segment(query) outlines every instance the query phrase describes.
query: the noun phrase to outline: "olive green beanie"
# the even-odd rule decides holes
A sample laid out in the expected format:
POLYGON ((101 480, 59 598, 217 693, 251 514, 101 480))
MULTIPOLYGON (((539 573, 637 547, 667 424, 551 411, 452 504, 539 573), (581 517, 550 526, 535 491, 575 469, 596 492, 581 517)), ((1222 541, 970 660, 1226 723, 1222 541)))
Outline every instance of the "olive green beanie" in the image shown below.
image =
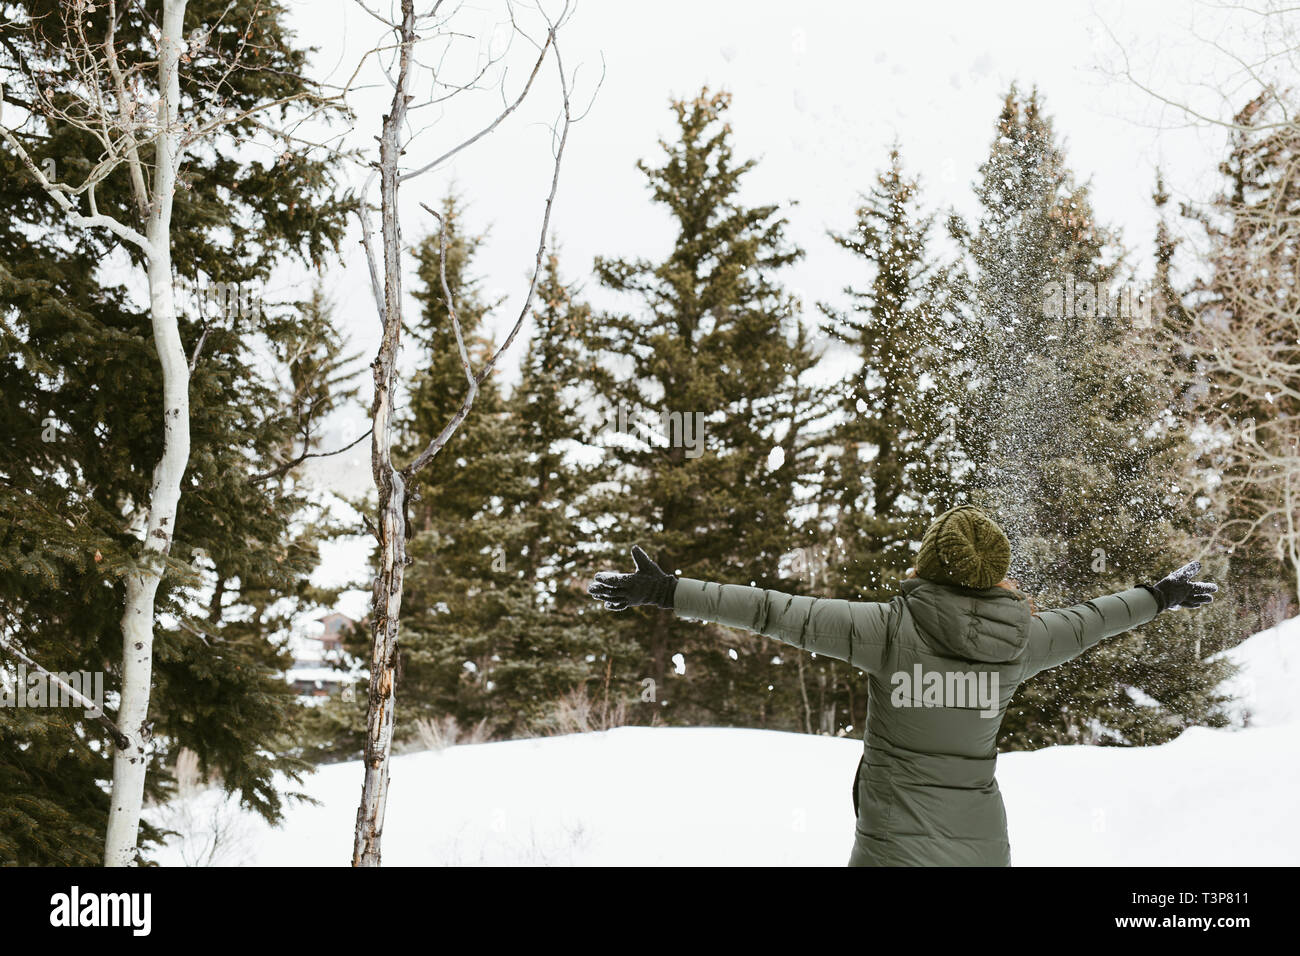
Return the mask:
POLYGON ((1000 527, 986 514, 975 506, 963 505, 951 509, 939 516, 925 532, 916 561, 917 576, 932 581, 976 589, 992 588, 1004 579, 1009 569, 1011 553, 1009 540, 1000 527))

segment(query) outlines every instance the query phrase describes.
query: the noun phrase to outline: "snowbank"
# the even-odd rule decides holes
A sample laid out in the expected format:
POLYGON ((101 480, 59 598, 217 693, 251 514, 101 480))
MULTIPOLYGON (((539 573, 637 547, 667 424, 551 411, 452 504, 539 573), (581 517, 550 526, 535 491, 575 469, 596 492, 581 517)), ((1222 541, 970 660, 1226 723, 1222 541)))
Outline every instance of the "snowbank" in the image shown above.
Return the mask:
POLYGON ((1300 722, 1300 617, 1288 619, 1276 627, 1258 633, 1224 655, 1240 666, 1236 677, 1226 683, 1224 689, 1237 699, 1232 709, 1236 721, 1250 726, 1273 727, 1300 722))
MULTIPOLYGON (((601 733, 467 746, 394 758, 384 843, 386 865, 507 864, 618 865, 844 865, 852 838, 851 783, 862 745, 854 740, 752 730, 623 728, 601 733)), ((1232 687, 1248 696, 1235 711, 1246 726, 1222 730, 1193 728, 1165 746, 1138 749, 1066 747, 1000 756, 998 774, 1008 811, 1013 862, 1020 865, 1295 865, 1300 863, 1300 722, 1294 678, 1300 673, 1300 619, 1292 619, 1228 652, 1243 668, 1232 687)), ((177 865, 202 859, 214 831, 226 831, 214 862, 260 865, 344 865, 350 860, 352 827, 362 779, 358 762, 328 766, 307 780, 305 788, 321 805, 294 805, 278 830, 234 809, 218 794, 207 791, 183 809, 187 835, 157 853, 159 863, 177 865)))

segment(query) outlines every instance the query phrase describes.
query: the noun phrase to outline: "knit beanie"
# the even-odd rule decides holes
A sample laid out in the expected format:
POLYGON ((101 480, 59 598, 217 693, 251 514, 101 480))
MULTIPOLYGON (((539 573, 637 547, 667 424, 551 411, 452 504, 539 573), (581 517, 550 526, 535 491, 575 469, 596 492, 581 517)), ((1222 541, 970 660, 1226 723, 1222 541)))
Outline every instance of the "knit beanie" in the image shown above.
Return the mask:
POLYGON ((917 576, 931 581, 975 589, 992 588, 1005 578, 1010 566, 1010 542, 1002 530, 982 509, 969 505, 962 505, 946 511, 933 522, 924 535, 916 561, 917 576))

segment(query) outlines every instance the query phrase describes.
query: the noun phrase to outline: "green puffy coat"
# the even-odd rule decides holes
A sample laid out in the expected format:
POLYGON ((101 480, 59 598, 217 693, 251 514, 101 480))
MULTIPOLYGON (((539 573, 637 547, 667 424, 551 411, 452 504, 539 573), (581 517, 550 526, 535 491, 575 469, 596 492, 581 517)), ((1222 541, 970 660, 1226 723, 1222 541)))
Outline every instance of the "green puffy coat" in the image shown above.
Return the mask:
POLYGON ((1156 600, 1146 588, 1129 589, 1068 608, 1033 614, 1025 596, 997 587, 975 591, 915 578, 904 581, 901 595, 883 604, 795 596, 775 591, 681 578, 675 588, 674 609, 677 616, 747 629, 811 652, 847 662, 867 673, 869 689, 863 756, 855 783, 857 825, 850 865, 1010 865, 1005 812, 995 776, 996 742, 1002 718, 1018 685, 1035 674, 1069 660, 1100 641, 1153 619, 1158 612, 1156 600))

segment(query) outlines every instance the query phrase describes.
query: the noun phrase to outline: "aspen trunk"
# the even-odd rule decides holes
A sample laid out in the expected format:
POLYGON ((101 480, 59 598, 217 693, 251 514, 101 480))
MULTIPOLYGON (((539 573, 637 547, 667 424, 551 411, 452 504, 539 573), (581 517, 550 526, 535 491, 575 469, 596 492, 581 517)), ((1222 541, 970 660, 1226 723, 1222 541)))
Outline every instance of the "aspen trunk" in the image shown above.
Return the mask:
POLYGON ((179 145, 177 114, 179 98, 178 63, 183 41, 182 25, 187 0, 165 0, 159 68, 161 100, 159 106, 156 166, 146 235, 149 243, 148 272, 152 328, 163 377, 163 450, 152 477, 141 569, 127 577, 123 619, 123 667, 118 724, 130 746, 114 748, 112 795, 105 842, 105 866, 133 866, 149 758, 148 712, 151 688, 155 599, 162 572, 162 560, 170 550, 183 478, 190 452, 189 407, 189 370, 180 337, 171 272, 170 227, 179 145))

